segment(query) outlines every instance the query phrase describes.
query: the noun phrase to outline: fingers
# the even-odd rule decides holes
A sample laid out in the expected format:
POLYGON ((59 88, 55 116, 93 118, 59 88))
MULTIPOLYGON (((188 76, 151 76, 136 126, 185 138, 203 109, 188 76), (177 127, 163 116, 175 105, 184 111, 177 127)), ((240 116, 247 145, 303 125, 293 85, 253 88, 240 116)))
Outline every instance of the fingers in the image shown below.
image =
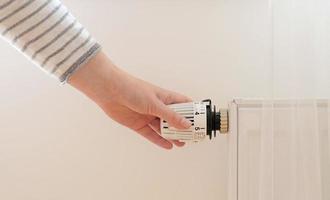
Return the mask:
POLYGON ((187 129, 191 127, 191 122, 184 117, 177 113, 173 110, 167 106, 163 103, 159 101, 155 107, 155 109, 152 114, 153 114, 162 119, 166 120, 169 124, 169 125, 174 127, 178 129, 187 129))
POLYGON ((149 123, 149 124, 154 131, 158 133, 160 133, 161 132, 160 127, 160 119, 158 118, 156 118, 149 123))
POLYGON ((146 126, 138 130, 137 131, 137 132, 150 141, 155 144, 165 149, 172 149, 173 146, 172 143, 167 140, 163 138, 156 132, 150 127, 148 126, 146 126))
POLYGON ((182 147, 186 144, 183 142, 181 142, 177 140, 172 140, 170 141, 178 147, 182 147))
POLYGON ((161 90, 160 94, 159 95, 160 98, 155 107, 155 112, 151 114, 153 114, 162 119, 166 120, 169 124, 170 125, 178 129, 187 129, 191 127, 191 122, 182 116, 177 113, 167 106, 166 105, 177 103, 182 103, 189 102, 193 101, 190 98, 178 93, 170 91, 165 90, 161 90))
POLYGON ((169 91, 168 91, 163 102, 163 103, 167 105, 169 104, 180 103, 184 103, 190 102, 194 101, 190 98, 181 94, 175 92, 169 91))
MULTIPOLYGON (((156 118, 157 119, 152 120, 149 124, 150 127, 156 132, 160 134, 160 120, 156 118)), ((171 140, 169 141, 178 147, 181 147, 185 145, 185 143, 183 142, 181 142, 177 140, 171 140)))

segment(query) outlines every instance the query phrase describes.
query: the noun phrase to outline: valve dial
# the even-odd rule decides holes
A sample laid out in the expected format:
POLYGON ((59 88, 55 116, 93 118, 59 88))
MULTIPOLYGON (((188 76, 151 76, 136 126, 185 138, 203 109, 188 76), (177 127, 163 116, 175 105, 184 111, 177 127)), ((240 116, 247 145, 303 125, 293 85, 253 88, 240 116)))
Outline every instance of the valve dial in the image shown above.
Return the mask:
POLYGON ((179 114, 183 116, 191 122, 192 126, 188 129, 177 129, 169 125, 165 120, 161 119, 161 125, 160 123, 162 137, 171 140, 178 140, 184 142, 192 141, 194 142, 198 142, 204 139, 208 136, 212 140, 212 132, 214 137, 215 137, 218 131, 221 133, 228 133, 228 110, 224 109, 217 112, 215 106, 213 112, 212 109, 211 100, 205 100, 201 102, 182 103, 169 105, 169 107, 179 114))

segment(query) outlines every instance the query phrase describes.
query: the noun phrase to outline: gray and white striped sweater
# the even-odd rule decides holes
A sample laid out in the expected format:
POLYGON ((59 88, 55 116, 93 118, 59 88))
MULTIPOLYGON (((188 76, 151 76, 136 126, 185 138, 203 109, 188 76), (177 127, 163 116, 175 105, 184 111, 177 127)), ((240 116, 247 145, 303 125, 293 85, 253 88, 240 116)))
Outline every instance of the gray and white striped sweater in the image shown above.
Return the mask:
POLYGON ((59 0, 0 0, 0 33, 5 39, 22 52, 45 71, 57 78, 62 82, 65 82, 73 72, 85 63, 99 51, 100 46, 91 36, 88 32, 75 18, 59 0))

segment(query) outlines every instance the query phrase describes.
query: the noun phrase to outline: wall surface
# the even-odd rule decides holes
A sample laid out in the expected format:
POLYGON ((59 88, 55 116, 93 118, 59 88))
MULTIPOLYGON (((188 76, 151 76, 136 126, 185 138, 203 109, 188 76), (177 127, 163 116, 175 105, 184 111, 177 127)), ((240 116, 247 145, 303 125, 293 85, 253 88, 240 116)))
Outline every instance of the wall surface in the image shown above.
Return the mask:
MULTIPOLYGON (((226 137, 217 137, 216 140, 186 146, 185 148, 166 151, 154 146, 129 130, 114 123, 93 103, 69 86, 60 86, 3 41, 0 41, 0 81, 0 199, 12 200, 71 199, 89 200, 122 199, 192 200, 196 199, 217 200, 226 198, 227 164, 227 148, 226 137)), ((105 50, 116 64, 133 74, 163 87, 183 93, 197 100, 211 97, 216 105, 226 106, 233 97, 259 97, 267 94, 269 74, 269 32, 268 2, 263 0, 205 0, 182 0, 178 1, 150 0, 135 1, 131 0, 63 0, 66 4, 80 20, 100 42, 105 50)))

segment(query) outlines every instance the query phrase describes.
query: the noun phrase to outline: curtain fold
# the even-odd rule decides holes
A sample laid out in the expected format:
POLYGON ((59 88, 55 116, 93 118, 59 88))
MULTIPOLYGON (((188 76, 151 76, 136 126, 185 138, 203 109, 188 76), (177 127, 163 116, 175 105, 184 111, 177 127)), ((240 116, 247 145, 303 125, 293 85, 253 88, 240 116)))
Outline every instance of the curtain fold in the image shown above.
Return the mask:
MULTIPOLYGON (((246 29, 238 29, 242 34, 233 35, 233 39, 238 37, 243 44, 235 48, 243 61, 247 62, 245 66, 240 66, 245 71, 249 71, 245 68, 256 66, 260 63, 264 64, 260 69, 262 80, 258 80, 263 86, 254 89, 265 88, 260 96, 256 95, 260 101, 245 101, 237 103, 237 124, 231 124, 231 132, 238 133, 229 136, 229 176, 229 200, 330 200, 330 194, 330 0, 251 0, 248 5, 242 0, 234 0, 234 3, 227 5, 237 8, 230 10, 236 14, 223 15, 227 25, 231 23, 234 15, 237 23, 242 23, 246 29), (256 45, 249 48, 244 48, 250 45, 252 40, 256 45), (252 62, 249 56, 257 60, 261 62, 252 62), (251 19, 251 26, 245 25, 251 19), (253 50, 258 53, 252 55, 253 50), (256 9, 255 13, 250 9, 256 9)), ((236 116, 236 111, 231 111, 232 115, 236 116)), ((258 73, 252 69, 250 73, 258 73)), ((231 118, 231 122, 236 120, 231 118)))
POLYGON ((322 124, 324 120, 328 121, 328 117, 324 111, 329 109, 326 101, 307 100, 272 101, 263 104, 261 119, 262 126, 260 130, 260 152, 259 159, 260 163, 259 180, 259 199, 286 200, 308 200, 312 199, 319 200, 325 200, 323 188, 328 181, 326 175, 330 169, 327 163, 330 156, 322 156, 329 153, 322 150, 329 148, 328 137, 329 137, 328 124, 322 124))
POLYGON ((258 184, 258 200, 326 200, 330 199, 329 191, 330 185, 329 171, 330 149, 330 111, 329 107, 330 85, 330 2, 325 0, 269 0, 269 7, 269 36, 269 65, 268 94, 262 104, 260 135, 260 144, 258 184))

